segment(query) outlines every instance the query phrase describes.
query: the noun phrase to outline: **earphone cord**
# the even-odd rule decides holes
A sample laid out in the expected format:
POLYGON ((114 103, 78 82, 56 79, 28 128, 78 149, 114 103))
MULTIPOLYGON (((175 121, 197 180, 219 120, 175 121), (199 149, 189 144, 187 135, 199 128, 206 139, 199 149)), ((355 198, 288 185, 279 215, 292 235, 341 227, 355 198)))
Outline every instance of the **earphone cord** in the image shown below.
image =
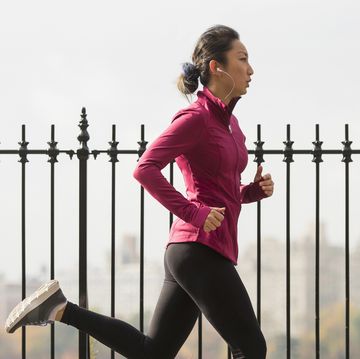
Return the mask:
POLYGON ((222 70, 221 72, 225 73, 227 75, 231 78, 233 82, 233 86, 231 90, 227 95, 225 98, 226 101, 226 99, 232 92, 235 86, 235 83, 231 75, 229 75, 226 71, 222 70))

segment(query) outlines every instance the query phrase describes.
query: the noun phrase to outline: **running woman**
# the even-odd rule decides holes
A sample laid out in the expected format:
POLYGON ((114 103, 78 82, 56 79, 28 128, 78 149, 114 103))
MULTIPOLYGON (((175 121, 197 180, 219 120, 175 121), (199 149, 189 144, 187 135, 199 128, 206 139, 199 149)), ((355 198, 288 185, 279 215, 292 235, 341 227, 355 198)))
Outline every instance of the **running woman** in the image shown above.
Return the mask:
POLYGON ((266 358, 266 342, 257 320, 247 291, 235 267, 238 259, 237 228, 238 218, 243 204, 259 201, 273 194, 274 183, 269 173, 262 176, 262 166, 258 166, 253 183, 241 184, 241 174, 248 164, 248 155, 244 135, 237 119, 232 113, 237 101, 246 93, 254 71, 249 63, 247 50, 234 29, 221 25, 215 25, 206 30, 199 38, 194 50, 191 63, 185 62, 176 87, 186 96, 197 91, 199 79, 204 88, 196 93, 197 99, 176 113, 167 128, 154 140, 143 154, 134 169, 133 176, 152 196, 177 217, 173 222, 165 248, 164 261, 165 278, 147 335, 120 319, 105 316, 80 307, 65 297, 57 280, 49 281, 15 307, 10 314, 5 325, 7 332, 12 333, 18 328, 25 325, 44 325, 57 321, 76 327, 117 352, 130 359, 171 359, 175 357, 192 330, 201 311, 223 339, 229 344, 233 358, 260 359, 266 358), (187 199, 167 181, 160 171, 174 159, 184 177, 187 199))

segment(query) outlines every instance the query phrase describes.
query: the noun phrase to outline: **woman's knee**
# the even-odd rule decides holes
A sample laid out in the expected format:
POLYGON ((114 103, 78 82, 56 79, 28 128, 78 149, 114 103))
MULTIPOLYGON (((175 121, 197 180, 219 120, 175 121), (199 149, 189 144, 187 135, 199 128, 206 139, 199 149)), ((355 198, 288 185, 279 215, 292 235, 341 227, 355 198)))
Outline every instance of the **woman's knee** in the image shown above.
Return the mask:
POLYGON ((231 345, 231 349, 234 359, 265 359, 267 352, 267 344, 264 336, 261 331, 258 331, 256 335, 247 336, 242 334, 240 339, 236 345, 231 345))
POLYGON ((261 337, 259 341, 260 352, 259 353, 259 358, 264 359, 266 358, 267 350, 267 344, 265 339, 262 333, 261 332, 261 337))
POLYGON ((253 356, 249 356, 249 359, 264 359, 266 358, 267 350, 267 344, 264 336, 261 330, 260 329, 253 351, 254 349, 254 354, 253 356))

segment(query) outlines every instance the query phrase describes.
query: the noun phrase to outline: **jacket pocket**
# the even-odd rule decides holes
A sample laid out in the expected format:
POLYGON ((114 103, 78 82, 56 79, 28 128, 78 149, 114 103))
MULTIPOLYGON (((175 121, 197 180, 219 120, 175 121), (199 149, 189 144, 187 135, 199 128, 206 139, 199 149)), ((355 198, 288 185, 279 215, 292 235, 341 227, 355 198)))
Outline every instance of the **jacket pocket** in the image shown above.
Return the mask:
POLYGON ((173 232, 176 232, 177 235, 185 236, 186 237, 190 237, 198 234, 200 229, 200 228, 193 226, 195 225, 190 224, 179 218, 174 228, 173 227, 173 232))

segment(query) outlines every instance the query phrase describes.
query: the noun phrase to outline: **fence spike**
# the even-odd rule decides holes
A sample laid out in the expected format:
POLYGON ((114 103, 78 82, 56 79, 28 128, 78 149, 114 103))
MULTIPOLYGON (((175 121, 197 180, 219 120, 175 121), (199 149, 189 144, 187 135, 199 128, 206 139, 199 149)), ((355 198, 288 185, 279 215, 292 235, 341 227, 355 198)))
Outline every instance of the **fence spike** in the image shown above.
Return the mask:
POLYGON ((254 153, 255 155, 253 162, 257 162, 258 166, 263 162, 265 162, 263 158, 263 144, 266 142, 262 141, 261 140, 261 126, 259 123, 257 126, 257 141, 253 142, 256 145, 254 153))
POLYGON ((58 162, 57 157, 59 153, 59 151, 57 148, 57 146, 58 142, 54 141, 55 133, 55 127, 53 123, 51 126, 51 141, 46 143, 49 145, 48 153, 49 157, 50 158, 46 161, 50 163, 54 163, 58 162))
POLYGON ((353 161, 351 158, 351 151, 352 153, 351 147, 352 141, 349 141, 348 138, 348 124, 345 124, 345 141, 342 141, 343 147, 342 154, 343 152, 343 157, 341 161, 346 163, 353 162, 353 161))
POLYGON ((287 124, 287 141, 283 141, 284 146, 285 145, 283 162, 289 163, 294 162, 293 157, 293 151, 292 146, 294 142, 290 140, 290 124, 287 124))
POLYGON ((316 140, 311 143, 315 146, 314 147, 312 153, 313 153, 313 157, 312 162, 318 163, 323 162, 322 155, 322 147, 323 141, 319 141, 319 124, 316 124, 316 140))

